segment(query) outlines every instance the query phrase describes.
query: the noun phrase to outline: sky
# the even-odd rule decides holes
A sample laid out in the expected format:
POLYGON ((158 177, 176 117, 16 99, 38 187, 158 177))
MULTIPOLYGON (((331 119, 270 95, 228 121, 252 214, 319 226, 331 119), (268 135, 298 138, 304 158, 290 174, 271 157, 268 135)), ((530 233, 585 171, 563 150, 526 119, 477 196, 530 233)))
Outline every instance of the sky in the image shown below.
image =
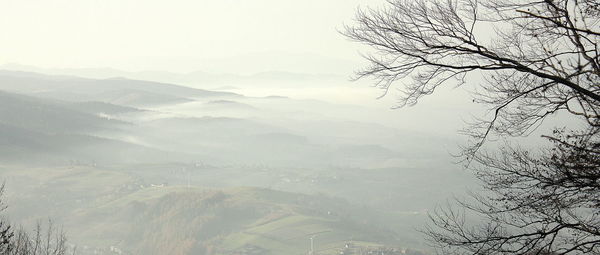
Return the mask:
MULTIPOLYGON (((358 8, 376 8, 386 0, 162 0, 0 0, 0 66, 7 64, 16 64, 47 68, 112 68, 127 71, 155 71, 188 72, 201 71, 211 73, 250 74, 271 71, 336 74, 348 78, 358 69, 366 64, 359 53, 368 53, 370 49, 349 40, 339 33, 345 24, 351 25, 358 8)), ((389 108, 395 105, 395 95, 388 96, 385 100, 374 100, 383 92, 368 86, 373 83, 367 80, 359 84, 342 84, 344 93, 340 93, 340 88, 301 89, 304 94, 298 96, 298 91, 269 91, 265 94, 279 93, 286 96, 305 97, 327 100, 359 102, 363 105, 376 103, 383 108, 389 108)), ((397 113, 422 115, 421 111, 453 111, 453 105, 461 105, 465 96, 441 92, 431 97, 431 102, 397 113)))
POLYGON ((376 6, 381 0, 170 0, 0 0, 0 64, 13 63, 49 68, 89 68, 110 67, 129 71, 158 70, 181 72, 202 71, 225 73, 248 73, 275 70, 320 73, 344 73, 362 61, 358 53, 362 50, 358 44, 351 42, 338 33, 345 24, 351 24, 358 6, 376 6))

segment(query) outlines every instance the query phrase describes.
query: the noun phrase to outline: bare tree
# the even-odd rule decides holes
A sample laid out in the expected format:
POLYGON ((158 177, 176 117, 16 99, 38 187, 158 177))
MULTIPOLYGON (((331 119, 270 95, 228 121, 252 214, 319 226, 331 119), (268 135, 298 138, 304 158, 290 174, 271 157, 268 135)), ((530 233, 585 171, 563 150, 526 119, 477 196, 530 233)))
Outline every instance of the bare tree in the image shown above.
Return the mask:
POLYGON ((378 80, 377 85, 387 91, 399 80, 405 85, 399 89, 404 93, 399 99, 399 106, 413 105, 422 97, 433 93, 436 88, 453 80, 464 85, 466 75, 475 71, 483 71, 485 79, 480 85, 474 101, 488 105, 494 114, 491 119, 478 121, 466 129, 476 140, 472 149, 477 149, 489 134, 514 136, 525 134, 546 117, 558 111, 564 110, 587 120, 590 125, 597 125, 600 100, 598 81, 600 70, 597 45, 600 34, 598 23, 600 17, 599 2, 590 0, 569 1, 475 0, 419 1, 388 0, 387 7, 376 10, 359 10, 355 26, 346 27, 345 36, 371 46, 377 51, 367 57, 371 65, 358 73, 358 77, 371 76, 378 80))
MULTIPOLYGON (((13 229, 12 228, 10 224, 5 219, 1 219, 0 222, 0 254, 7 254, 11 249, 12 245, 11 241, 14 235, 13 229)), ((4 194, 4 189, 5 185, 3 184, 1 185, 0 186, 0 199, 4 194)), ((0 200, 0 211, 2 211, 6 209, 6 205, 4 204, 2 200, 0 200)))
POLYGON ((587 132, 571 132, 556 130, 550 139, 555 145, 535 153, 513 146, 506 146, 496 153, 481 152, 475 156, 478 178, 483 182, 486 192, 474 195, 475 203, 461 202, 462 210, 452 209, 440 209, 430 216, 434 225, 428 227, 425 232, 434 245, 446 254, 600 254, 600 209, 600 143, 598 134, 599 130, 595 128, 587 132), (484 224, 471 224, 466 215, 481 219, 484 224))
POLYGON ((75 254, 75 248, 71 249, 67 246, 65 233, 61 229, 57 229, 51 220, 49 220, 45 226, 40 222, 37 223, 35 229, 31 233, 21 227, 15 234, 14 237, 11 241, 11 248, 7 255, 60 255, 75 254))
MULTIPOLYGON (((66 235, 62 229, 57 229, 50 219, 45 227, 41 222, 37 223, 33 232, 29 232, 22 227, 15 231, 13 226, 6 220, 2 219, 0 222, 0 254, 5 255, 60 255, 75 254, 75 248, 69 249, 66 242, 66 235)), ((0 212, 5 210, 6 206, 3 199, 5 186, 3 183, 0 187, 0 212)))
POLYGON ((471 73, 481 73, 485 81, 476 84, 473 101, 485 105, 490 111, 490 117, 475 120, 463 131, 473 139, 464 149, 462 155, 484 185, 485 192, 473 194, 474 202, 459 202, 459 209, 450 208, 437 211, 432 216, 433 225, 425 230, 432 243, 445 254, 600 254, 600 119, 600 61, 598 45, 600 37, 600 2, 596 0, 447 0, 443 1, 431 0, 416 1, 388 0, 384 8, 359 10, 355 25, 346 27, 344 34, 377 50, 366 57, 372 65, 358 72, 358 78, 367 76, 376 78, 378 86, 388 91, 397 83, 403 83, 398 106, 413 105, 424 96, 431 94, 440 86, 453 82, 458 86, 465 84, 471 73), (546 119, 560 112, 568 113, 584 123, 565 127, 545 136, 552 144, 532 152, 509 143, 496 151, 482 151, 482 145, 490 138, 526 136, 546 119), (478 224, 471 224, 472 219, 480 220, 478 224))

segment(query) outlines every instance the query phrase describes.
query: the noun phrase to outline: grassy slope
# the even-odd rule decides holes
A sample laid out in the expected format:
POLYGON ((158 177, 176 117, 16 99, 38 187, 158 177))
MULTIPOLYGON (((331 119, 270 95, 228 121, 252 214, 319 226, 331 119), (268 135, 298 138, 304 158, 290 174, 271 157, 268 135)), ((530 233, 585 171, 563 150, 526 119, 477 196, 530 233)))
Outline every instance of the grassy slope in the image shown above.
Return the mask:
POLYGON ((334 254, 347 240, 362 241, 374 246, 377 241, 392 243, 392 234, 370 225, 368 218, 352 212, 359 210, 342 200, 319 196, 313 196, 249 187, 218 190, 179 186, 153 187, 121 172, 78 166, 71 168, 49 169, 21 169, 10 167, 0 167, 1 177, 9 182, 10 198, 26 202, 15 203, 9 210, 15 215, 24 212, 36 212, 40 215, 23 215, 25 220, 33 221, 37 217, 51 217, 62 222, 73 242, 94 247, 116 246, 135 254, 234 254, 249 247, 260 250, 262 254, 303 254, 308 250, 310 236, 315 236, 315 246, 324 254, 334 254), (35 208, 47 208, 42 211, 35 208))
POLYGON ((217 190, 188 189, 181 187, 145 188, 144 189, 100 206, 87 215, 91 219, 107 218, 85 231, 83 235, 96 238, 96 245, 101 246, 116 242, 115 237, 120 235, 133 245, 133 251, 149 254, 199 252, 209 247, 217 254, 232 254, 249 246, 261 247, 263 254, 302 254, 306 252, 310 236, 316 235, 318 249, 334 252, 348 240, 358 240, 373 241, 387 239, 374 229, 340 217, 330 215, 317 205, 310 204, 309 200, 328 199, 262 189, 248 188, 217 190), (136 222, 150 227, 132 226, 131 217, 136 217, 136 222), (114 229, 129 230, 116 235, 114 229), (129 238, 133 235, 142 237, 141 239, 129 238), (108 233, 99 236, 98 233, 108 233))

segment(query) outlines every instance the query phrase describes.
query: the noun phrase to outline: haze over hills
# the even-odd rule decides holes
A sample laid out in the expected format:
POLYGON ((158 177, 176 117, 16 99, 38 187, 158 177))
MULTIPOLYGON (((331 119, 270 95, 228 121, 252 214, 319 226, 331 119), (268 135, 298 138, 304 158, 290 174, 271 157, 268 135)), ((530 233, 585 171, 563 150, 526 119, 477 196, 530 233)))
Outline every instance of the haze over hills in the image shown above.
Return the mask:
MULTIPOLYGON (((4 162, 26 162, 32 164, 62 164, 74 160, 89 162, 135 162, 144 158, 145 161, 155 159, 164 153, 159 149, 154 149, 120 140, 110 138, 111 134, 122 134, 134 124, 108 117, 107 110, 120 113, 138 110, 108 104, 90 103, 73 103, 33 97, 3 92, 0 91, 0 133, 1 141, 0 148, 4 153, 0 156, 4 162)), ((163 160, 169 158, 163 156, 163 160)))
POLYGON ((121 121, 105 119, 94 115, 84 113, 80 110, 86 108, 81 106, 55 100, 43 99, 0 91, 0 122, 5 124, 34 130, 38 130, 50 133, 77 133, 99 131, 105 129, 117 128, 127 124, 121 121))
POLYGON ((413 228, 426 219, 426 212, 444 199, 448 193, 460 190, 470 182, 458 168, 448 164, 451 160, 445 146, 452 146, 457 141, 438 134, 389 127, 382 119, 370 118, 374 110, 355 105, 343 105, 315 100, 301 100, 278 96, 260 97, 124 78, 110 79, 95 79, 0 70, 0 125, 1 177, 8 181, 8 201, 28 201, 11 204, 8 210, 12 218, 27 225, 42 217, 52 217, 64 225, 75 244, 87 247, 86 253, 118 254, 117 250, 126 254, 228 254, 283 254, 305 254, 307 237, 318 235, 323 254, 336 254, 350 241, 362 247, 424 248, 413 228))
POLYGON ((107 103, 112 103, 131 106, 151 106, 155 105, 188 102, 197 97, 226 98, 240 96, 233 93, 225 92, 218 92, 196 89, 163 83, 134 80, 122 78, 115 78, 98 80, 94 79, 89 79, 67 76, 50 76, 33 73, 10 71, 2 71, 0 74, 0 89, 41 97, 72 101, 99 101, 107 103))
MULTIPOLYGON (((442 86, 413 105, 398 109, 408 76, 394 76, 393 84, 377 83, 379 77, 356 77, 355 71, 368 70, 370 46, 353 43, 342 34, 360 18, 356 10, 386 10, 387 0, 219 1, 60 0, 56 1, 0 1, 0 26, 3 32, 0 63, 0 183, 6 183, 4 194, 0 189, 0 223, 5 219, 12 227, 35 233, 37 223, 52 219, 56 230, 65 229, 68 247, 77 251, 72 255, 191 255, 297 255, 433 255, 419 231, 428 221, 428 213, 455 195, 460 198, 475 182, 454 157, 467 138, 456 134, 472 116, 490 117, 482 103, 471 100, 471 82, 460 87, 442 86)), ((477 74, 470 74, 464 79, 477 82, 484 80, 477 74)))
POLYGON ((251 74, 223 73, 214 73, 202 71, 197 71, 181 73, 162 71, 144 71, 132 72, 109 68, 100 68, 46 69, 16 64, 3 64, 0 68, 6 70, 17 70, 38 73, 45 73, 55 75, 60 75, 73 76, 92 79, 109 79, 119 77, 126 77, 130 79, 134 79, 170 83, 193 85, 208 84, 215 86, 226 84, 244 84, 251 83, 267 85, 274 83, 280 83, 289 84, 295 82, 313 82, 313 86, 318 86, 315 82, 334 81, 337 79, 348 79, 345 75, 330 73, 305 73, 285 71, 262 71, 251 74))

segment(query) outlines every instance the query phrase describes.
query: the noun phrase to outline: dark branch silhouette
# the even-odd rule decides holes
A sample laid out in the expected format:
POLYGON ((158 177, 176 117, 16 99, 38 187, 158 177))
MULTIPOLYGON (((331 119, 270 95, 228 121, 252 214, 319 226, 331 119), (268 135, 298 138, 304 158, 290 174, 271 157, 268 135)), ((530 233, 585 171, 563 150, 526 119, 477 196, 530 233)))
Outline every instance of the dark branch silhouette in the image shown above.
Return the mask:
MULTIPOLYGON (((57 229, 50 219, 45 227, 39 221, 36 225, 35 230, 31 232, 27 231, 23 228, 16 229, 7 221, 3 219, 0 222, 0 254, 5 255, 60 255, 75 254, 75 248, 71 249, 67 246, 65 233, 61 229, 57 229)), ((0 212, 6 209, 3 198, 5 185, 1 183, 0 188, 0 212)))
POLYGON ((346 28, 344 34, 352 39, 370 46, 376 51, 366 57, 370 65, 357 73, 357 78, 368 77, 376 78, 378 86, 386 90, 398 85, 401 92, 398 107, 416 104, 422 97, 432 94, 440 86, 451 84, 459 86, 466 84, 470 74, 480 73, 484 81, 476 84, 473 101, 487 107, 491 114, 468 125, 463 132, 472 138, 472 143, 464 147, 462 155, 483 185, 483 191, 472 194, 472 198, 431 214, 432 224, 423 231, 442 254, 600 254, 600 58, 598 45, 600 38, 600 3, 596 0, 543 0, 537 1, 501 0, 426 0, 422 1, 388 0, 384 8, 359 10, 355 24, 346 28), (492 151, 482 149, 483 143, 492 138, 527 136, 546 119, 560 112, 584 120, 544 136, 549 142, 548 146, 534 150, 508 143, 492 151))
POLYGON ((465 133, 475 138, 475 143, 465 151, 465 155, 472 156, 489 135, 508 136, 520 136, 528 133, 548 116, 559 111, 568 111, 587 120, 590 125, 597 125, 600 94, 598 80, 600 69, 597 44, 600 37, 598 3, 591 1, 503 1, 487 0, 411 1, 389 0, 387 7, 375 10, 371 9, 358 11, 355 25, 346 27, 344 34, 351 39, 371 46, 377 51, 367 56, 371 65, 357 73, 357 78, 368 76, 376 78, 378 86, 386 90, 398 83, 402 83, 398 107, 413 105, 424 96, 434 93, 436 88, 453 80, 460 86, 465 83, 466 74, 482 71, 485 81, 478 85, 474 101, 486 105, 495 114, 489 119, 478 121, 465 129, 465 133))

